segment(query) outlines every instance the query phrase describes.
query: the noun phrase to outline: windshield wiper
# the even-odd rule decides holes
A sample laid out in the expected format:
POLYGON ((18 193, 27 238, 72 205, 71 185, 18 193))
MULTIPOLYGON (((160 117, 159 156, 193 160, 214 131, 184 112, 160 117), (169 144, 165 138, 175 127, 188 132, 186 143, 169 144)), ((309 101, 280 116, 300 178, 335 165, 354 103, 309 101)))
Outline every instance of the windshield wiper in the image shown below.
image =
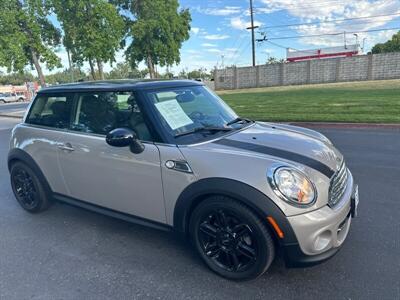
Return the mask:
POLYGON ((199 132, 206 131, 212 131, 210 132, 219 131, 230 131, 234 130, 232 128, 222 127, 211 127, 206 126, 202 127, 198 127, 188 131, 181 133, 176 134, 174 137, 178 137, 187 135, 199 132))
POLYGON ((228 126, 235 124, 235 123, 244 122, 248 123, 253 122, 252 120, 245 118, 243 118, 239 117, 231 121, 226 124, 228 126))

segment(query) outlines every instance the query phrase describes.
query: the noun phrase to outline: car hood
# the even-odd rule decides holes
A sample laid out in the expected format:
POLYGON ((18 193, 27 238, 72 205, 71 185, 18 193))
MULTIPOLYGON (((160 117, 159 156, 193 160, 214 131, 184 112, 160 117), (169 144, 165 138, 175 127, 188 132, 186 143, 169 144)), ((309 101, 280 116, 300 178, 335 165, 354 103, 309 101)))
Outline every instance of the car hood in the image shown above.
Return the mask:
POLYGON ((217 144, 221 146, 242 151, 247 151, 276 157, 280 160, 292 161, 296 163, 301 163, 319 171, 329 177, 340 168, 343 158, 342 154, 338 151, 326 137, 316 131, 294 126, 258 122, 245 129, 215 141, 211 144, 217 144))

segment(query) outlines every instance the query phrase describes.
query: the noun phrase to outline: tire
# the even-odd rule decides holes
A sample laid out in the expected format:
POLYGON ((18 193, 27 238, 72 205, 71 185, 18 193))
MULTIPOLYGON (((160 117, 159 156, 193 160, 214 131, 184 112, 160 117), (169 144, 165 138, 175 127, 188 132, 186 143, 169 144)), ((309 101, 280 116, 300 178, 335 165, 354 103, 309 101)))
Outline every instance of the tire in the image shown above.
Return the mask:
POLYGON ((24 102, 24 99, 23 98, 19 98, 18 101, 19 102, 24 102))
POLYGON ((230 198, 222 196, 212 196, 199 204, 192 213, 189 226, 191 236, 194 246, 207 266, 213 271, 219 275, 228 279, 241 281, 254 279, 262 275, 270 267, 275 255, 275 246, 271 235, 268 229, 257 215, 246 206, 230 198))
POLYGON ((31 213, 38 213, 47 210, 51 204, 51 201, 48 194, 46 193, 43 185, 40 181, 36 174, 32 170, 32 169, 25 164, 21 162, 15 162, 11 167, 10 176, 12 189, 15 196, 20 205, 27 211, 31 213))
POLYGON ((5 100, 1 99, 0 98, 0 103, 4 104, 5 102, 6 104, 5 100))

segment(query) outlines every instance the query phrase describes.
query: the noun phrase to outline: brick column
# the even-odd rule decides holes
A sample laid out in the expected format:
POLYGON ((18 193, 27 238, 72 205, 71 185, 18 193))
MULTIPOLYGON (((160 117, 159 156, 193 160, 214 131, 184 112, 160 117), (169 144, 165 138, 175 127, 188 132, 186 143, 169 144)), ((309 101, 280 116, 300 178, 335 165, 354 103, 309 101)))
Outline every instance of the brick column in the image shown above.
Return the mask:
POLYGON ((236 65, 234 68, 233 66, 233 89, 237 89, 238 87, 238 73, 236 65))
POLYGON ((372 80, 374 79, 373 72, 373 56, 374 55, 370 54, 368 56, 368 71, 367 78, 368 80, 372 80))
POLYGON ((257 65, 256 68, 256 87, 260 87, 260 65, 257 65))
POLYGON ((285 63, 281 63, 280 66, 280 79, 279 79, 281 87, 283 84, 284 86, 285 80, 285 63))
POLYGON ((309 59, 307 62, 307 84, 310 84, 311 82, 311 62, 309 59))
POLYGON ((218 71, 216 67, 214 70, 214 89, 216 90, 220 89, 219 88, 218 82, 219 83, 218 71))
POLYGON ((336 68, 335 81, 338 82, 340 81, 340 67, 341 59, 339 58, 337 58, 336 64, 336 68))

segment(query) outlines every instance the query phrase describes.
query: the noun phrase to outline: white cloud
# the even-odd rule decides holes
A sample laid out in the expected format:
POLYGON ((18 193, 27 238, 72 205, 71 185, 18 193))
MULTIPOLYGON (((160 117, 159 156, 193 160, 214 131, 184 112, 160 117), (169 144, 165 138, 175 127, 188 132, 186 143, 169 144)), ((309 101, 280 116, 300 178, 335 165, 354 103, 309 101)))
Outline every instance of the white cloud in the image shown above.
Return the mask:
POLYGON ((197 10, 199 12, 207 15, 220 16, 227 16, 241 13, 243 9, 241 7, 235 6, 224 6, 226 7, 216 8, 202 8, 198 7, 197 10))
POLYGON ((223 34, 207 34, 209 35, 205 35, 204 38, 208 40, 222 40, 227 39, 231 36, 223 34))
POLYGON ((215 48, 212 48, 204 50, 210 53, 220 54, 221 52, 221 50, 215 48))
MULTIPOLYGON (((327 33, 339 33, 345 31, 349 33, 347 36, 348 43, 355 43, 355 38, 351 32, 358 32, 360 42, 365 38, 372 40, 379 40, 386 36, 383 32, 379 33, 362 33, 362 31, 381 28, 400 16, 392 14, 400 13, 399 0, 378 0, 374 1, 368 0, 343 0, 339 2, 333 2, 325 5, 321 5, 316 2, 311 3, 301 2, 294 0, 261 0, 265 5, 264 9, 266 14, 278 10, 285 10, 291 15, 299 19, 299 23, 312 23, 321 21, 323 23, 297 26, 267 29, 267 34, 271 37, 291 36, 296 35, 291 29, 296 31, 298 35, 315 35, 327 33), (350 18, 356 18, 374 16, 379 15, 392 15, 376 18, 368 18, 348 21, 336 22, 326 22, 326 21, 350 18)), ((343 45, 344 35, 331 36, 311 37, 298 39, 301 43, 315 47, 319 47, 343 45)), ((295 40, 287 40, 289 43, 295 40)))
POLYGON ((192 33, 196 35, 197 34, 199 33, 200 29, 201 28, 196 27, 192 27, 191 30, 192 33))
POLYGON ((215 44, 209 43, 203 43, 202 46, 205 47, 209 48, 212 47, 210 48, 217 46, 215 44))
POLYGON ((202 53, 198 50, 194 49, 186 49, 188 50, 183 50, 186 52, 190 54, 198 54, 202 53))
MULTIPOLYGON (((244 30, 249 27, 251 26, 251 22, 247 22, 240 17, 235 17, 230 19, 230 26, 235 29, 244 30)), ((254 24, 256 26, 261 26, 262 24, 261 22, 255 21, 254 24)))

